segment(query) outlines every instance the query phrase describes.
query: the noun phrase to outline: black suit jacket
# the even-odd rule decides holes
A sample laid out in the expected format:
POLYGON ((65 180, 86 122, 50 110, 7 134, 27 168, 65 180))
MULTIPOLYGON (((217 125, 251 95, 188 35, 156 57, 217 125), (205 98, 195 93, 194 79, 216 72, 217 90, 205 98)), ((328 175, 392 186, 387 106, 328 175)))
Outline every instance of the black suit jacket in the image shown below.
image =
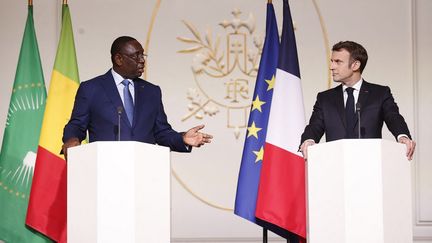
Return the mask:
MULTIPOLYGON (((118 130, 119 126, 118 117, 118 109, 124 110, 122 101, 112 75, 111 69, 107 73, 80 84, 79 88, 76 95, 74 106, 70 120, 64 129, 63 141, 67 141, 70 137, 77 137, 81 142, 86 136, 88 130, 90 142, 97 141, 114 141, 118 140, 118 130)), ((122 111, 120 122, 120 140, 125 141, 138 141, 166 146, 171 148, 171 150, 182 152, 190 152, 190 148, 184 144, 182 134, 174 131, 168 122, 163 108, 161 91, 159 87, 139 78, 133 79, 135 92, 134 119, 131 126, 124 111, 122 111)))
MULTIPOLYGON (((399 108, 395 102, 389 87, 370 83, 363 81, 359 94, 358 101, 361 105, 361 138, 382 138, 382 129, 384 121, 391 133, 396 137, 401 134, 405 134, 411 138, 406 122, 399 112, 399 108)), ((308 125, 306 126, 301 138, 301 144, 308 139, 313 139, 317 144, 325 132, 327 141, 331 141, 346 138, 346 126, 344 102, 342 84, 336 87, 319 93, 308 125)), ((357 138, 358 136, 358 120, 354 129, 357 138)))

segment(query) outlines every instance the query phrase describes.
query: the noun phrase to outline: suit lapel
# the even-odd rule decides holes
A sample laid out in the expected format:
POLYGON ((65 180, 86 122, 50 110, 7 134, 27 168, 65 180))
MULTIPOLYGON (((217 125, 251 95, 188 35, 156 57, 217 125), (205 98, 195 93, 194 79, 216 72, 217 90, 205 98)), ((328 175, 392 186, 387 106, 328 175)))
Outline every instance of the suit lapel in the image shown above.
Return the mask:
POLYGON ((140 116, 143 111, 143 106, 146 104, 145 99, 149 96, 145 94, 145 82, 140 81, 140 79, 134 79, 135 100, 134 107, 134 120, 132 128, 133 127, 134 128, 137 122, 137 120, 140 116))
POLYGON ((345 128, 346 126, 346 121, 344 103, 344 99, 342 85, 340 85, 334 88, 335 93, 334 96, 334 101, 335 103, 334 108, 335 106, 344 126, 345 128))
POLYGON ((364 80, 360 89, 359 98, 358 96, 358 101, 361 105, 361 109, 367 105, 367 101, 369 96, 370 91, 369 87, 369 83, 368 83, 365 81, 364 80))
MULTIPOLYGON (((359 94, 358 101, 357 102, 361 104, 360 114, 362 114, 364 109, 367 105, 367 103, 370 91, 369 87, 369 83, 364 80, 363 81, 362 86, 361 86, 359 94)), ((358 119, 356 119, 356 121, 355 125, 357 125, 358 121, 358 119)))
POLYGON ((101 84, 107 96, 111 101, 113 105, 114 110, 116 115, 118 112, 119 107, 123 108, 122 109, 122 119, 125 123, 129 125, 129 121, 128 120, 125 111, 124 113, 124 108, 123 103, 120 96, 110 69, 103 77, 101 84))

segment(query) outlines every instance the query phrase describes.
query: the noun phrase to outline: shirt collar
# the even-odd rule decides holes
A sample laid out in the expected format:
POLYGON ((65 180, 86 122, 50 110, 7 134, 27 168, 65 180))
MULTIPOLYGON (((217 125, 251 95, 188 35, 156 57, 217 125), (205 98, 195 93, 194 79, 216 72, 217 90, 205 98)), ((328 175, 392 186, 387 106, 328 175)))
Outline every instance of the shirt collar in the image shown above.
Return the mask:
MULTIPOLYGON (((113 69, 111 69, 111 72, 112 74, 116 85, 119 86, 122 82, 125 79, 113 69)), ((128 79, 130 81, 130 85, 134 86, 134 82, 132 80, 128 79)))
MULTIPOLYGON (((363 80, 361 77, 360 80, 357 82, 356 83, 354 86, 351 87, 355 89, 353 90, 359 91, 363 82, 363 80)), ((343 92, 345 92, 346 88, 348 88, 348 86, 344 85, 341 87, 343 88, 343 92)))

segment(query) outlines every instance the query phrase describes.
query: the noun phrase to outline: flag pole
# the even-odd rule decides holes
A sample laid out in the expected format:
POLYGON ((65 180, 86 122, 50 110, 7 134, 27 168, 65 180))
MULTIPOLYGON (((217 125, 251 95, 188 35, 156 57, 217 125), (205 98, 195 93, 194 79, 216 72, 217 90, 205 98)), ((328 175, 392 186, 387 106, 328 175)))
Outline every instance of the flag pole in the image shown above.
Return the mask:
POLYGON ((28 6, 32 6, 33 4, 33 0, 28 0, 28 6))
MULTIPOLYGON (((263 227, 263 243, 267 243, 268 241, 268 232, 267 228, 263 227)), ((269 4, 272 4, 272 0, 267 0, 268 5, 269 4)))
MULTIPOLYGON (((263 243, 268 243, 268 232, 267 228, 263 227, 263 243)), ((267 3, 268 4, 272 4, 272 0, 268 0, 267 3)))

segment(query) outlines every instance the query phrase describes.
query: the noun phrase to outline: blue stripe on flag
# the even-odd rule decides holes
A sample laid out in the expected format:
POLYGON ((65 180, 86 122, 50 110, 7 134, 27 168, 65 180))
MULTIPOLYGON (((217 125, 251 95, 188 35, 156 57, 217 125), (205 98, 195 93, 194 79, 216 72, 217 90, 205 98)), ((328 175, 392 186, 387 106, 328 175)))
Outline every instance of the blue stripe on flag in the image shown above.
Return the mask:
POLYGON ((280 53, 284 53, 286 55, 280 55, 279 58, 278 68, 298 77, 301 80, 298 61, 298 57, 294 29, 292 21, 292 18, 289 5, 287 0, 283 0, 283 25, 281 42, 280 47, 280 53))

